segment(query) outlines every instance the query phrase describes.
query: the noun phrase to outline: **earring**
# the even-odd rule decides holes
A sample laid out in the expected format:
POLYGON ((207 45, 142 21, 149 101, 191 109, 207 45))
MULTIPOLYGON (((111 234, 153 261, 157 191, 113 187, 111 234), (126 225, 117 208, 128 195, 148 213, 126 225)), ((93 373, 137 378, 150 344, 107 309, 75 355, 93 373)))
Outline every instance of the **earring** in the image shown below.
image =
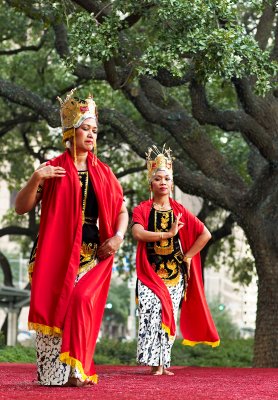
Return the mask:
POLYGON ((173 197, 174 191, 174 185, 172 182, 171 189, 171 194, 173 197))
POLYGON ((152 200, 153 196, 153 194, 151 184, 149 184, 149 200, 152 200))
POLYGON ((65 144, 67 149, 70 149, 71 147, 71 143, 68 139, 65 144))
POLYGON ((97 144, 96 139, 94 142, 94 146, 93 150, 94 152, 94 154, 97 158, 97 144))

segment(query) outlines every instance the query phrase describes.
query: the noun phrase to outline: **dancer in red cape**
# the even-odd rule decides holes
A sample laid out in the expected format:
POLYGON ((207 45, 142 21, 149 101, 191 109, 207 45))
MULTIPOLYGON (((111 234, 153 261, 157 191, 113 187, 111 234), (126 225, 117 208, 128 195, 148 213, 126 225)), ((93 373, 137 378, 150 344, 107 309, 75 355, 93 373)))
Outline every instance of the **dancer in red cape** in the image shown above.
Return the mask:
POLYGON ((181 303, 180 329, 184 339, 183 343, 192 346, 198 343, 204 343, 214 347, 219 345, 219 337, 206 302, 203 286, 200 259, 200 251, 212 236, 202 222, 179 203, 173 200, 170 196, 173 183, 171 150, 164 150, 160 153, 157 148, 153 146, 149 151, 147 155, 148 179, 153 196, 153 200, 144 201, 137 206, 133 212, 132 230, 134 238, 138 241, 136 264, 138 280, 139 329, 138 336, 137 359, 138 363, 151 366, 151 373, 155 375, 173 375, 169 369, 171 357, 171 349, 176 333, 176 323, 178 310, 181 303))
POLYGON ((93 356, 109 288, 114 255, 122 243, 128 222, 128 214, 124 204, 121 186, 108 166, 100 161, 91 150, 96 149, 97 127, 96 107, 92 97, 82 100, 75 98, 72 91, 63 102, 60 98, 63 133, 63 141, 68 149, 63 154, 41 165, 33 174, 25 186, 18 194, 16 200, 16 211, 20 214, 28 212, 41 200, 41 214, 39 234, 31 253, 29 271, 31 282, 31 297, 29 317, 29 328, 36 330, 38 380, 41 385, 70 386, 83 386, 90 383, 97 383, 97 378, 93 361, 93 356))

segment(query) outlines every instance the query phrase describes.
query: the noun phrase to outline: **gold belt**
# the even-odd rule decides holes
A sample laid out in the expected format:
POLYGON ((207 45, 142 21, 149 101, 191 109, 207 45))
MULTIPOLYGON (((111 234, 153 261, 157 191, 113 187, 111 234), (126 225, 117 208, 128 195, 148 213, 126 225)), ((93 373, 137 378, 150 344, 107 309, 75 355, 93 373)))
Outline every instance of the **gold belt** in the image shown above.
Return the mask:
POLYGON ((97 218, 85 217, 84 224, 92 225, 96 225, 97 222, 97 218))

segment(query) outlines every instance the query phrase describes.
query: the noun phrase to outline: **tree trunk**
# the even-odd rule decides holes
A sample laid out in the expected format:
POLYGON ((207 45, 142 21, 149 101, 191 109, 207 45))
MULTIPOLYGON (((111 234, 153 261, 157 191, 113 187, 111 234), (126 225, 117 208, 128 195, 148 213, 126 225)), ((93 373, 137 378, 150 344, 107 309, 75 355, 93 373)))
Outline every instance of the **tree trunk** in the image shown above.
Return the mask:
POLYGON ((278 298, 278 269, 274 267, 278 265, 278 258, 276 253, 276 257, 265 259, 264 262, 268 264, 268 268, 273 271, 273 275, 264 276, 264 279, 259 279, 258 286, 258 296, 257 307, 256 328, 254 348, 254 359, 253 363, 254 367, 258 367, 262 368, 265 367, 278 368, 278 314, 277 310, 278 298))
POLYGON ((277 247, 276 230, 274 222, 277 218, 273 216, 272 220, 269 215, 262 215, 262 211, 260 208, 260 212, 252 213, 252 223, 249 223, 245 230, 250 245, 255 258, 256 268, 258 275, 258 290, 257 305, 256 326, 254 346, 254 355, 253 366, 263 368, 278 368, 278 314, 277 310, 278 298, 278 256, 277 247))
POLYGON ((254 361, 253 363, 255 367, 267 367, 278 368, 278 314, 277 310, 278 298, 278 256, 274 239, 275 236, 271 235, 272 230, 268 229, 268 238, 266 235, 266 230, 262 230, 262 234, 257 234, 257 245, 253 252, 255 256, 256 264, 258 275, 258 293, 257 306, 256 327, 254 349, 254 361))

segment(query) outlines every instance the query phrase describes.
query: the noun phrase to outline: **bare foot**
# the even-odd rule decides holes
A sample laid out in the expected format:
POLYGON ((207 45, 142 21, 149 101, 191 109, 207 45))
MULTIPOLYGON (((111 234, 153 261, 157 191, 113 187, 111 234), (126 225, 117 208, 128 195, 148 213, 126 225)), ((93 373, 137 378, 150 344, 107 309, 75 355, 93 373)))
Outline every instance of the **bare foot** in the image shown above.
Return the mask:
POLYGON ((173 376, 174 374, 174 373, 170 371, 165 368, 163 369, 163 373, 164 375, 173 376))
POLYGON ((82 387, 87 386, 85 385, 89 384, 89 381, 88 380, 82 381, 79 379, 74 377, 70 377, 68 380, 68 382, 63 386, 78 387, 82 387))
POLYGON ((151 374, 156 376, 158 375, 162 375, 163 371, 163 370, 162 366, 154 366, 152 367, 151 368, 151 374))

